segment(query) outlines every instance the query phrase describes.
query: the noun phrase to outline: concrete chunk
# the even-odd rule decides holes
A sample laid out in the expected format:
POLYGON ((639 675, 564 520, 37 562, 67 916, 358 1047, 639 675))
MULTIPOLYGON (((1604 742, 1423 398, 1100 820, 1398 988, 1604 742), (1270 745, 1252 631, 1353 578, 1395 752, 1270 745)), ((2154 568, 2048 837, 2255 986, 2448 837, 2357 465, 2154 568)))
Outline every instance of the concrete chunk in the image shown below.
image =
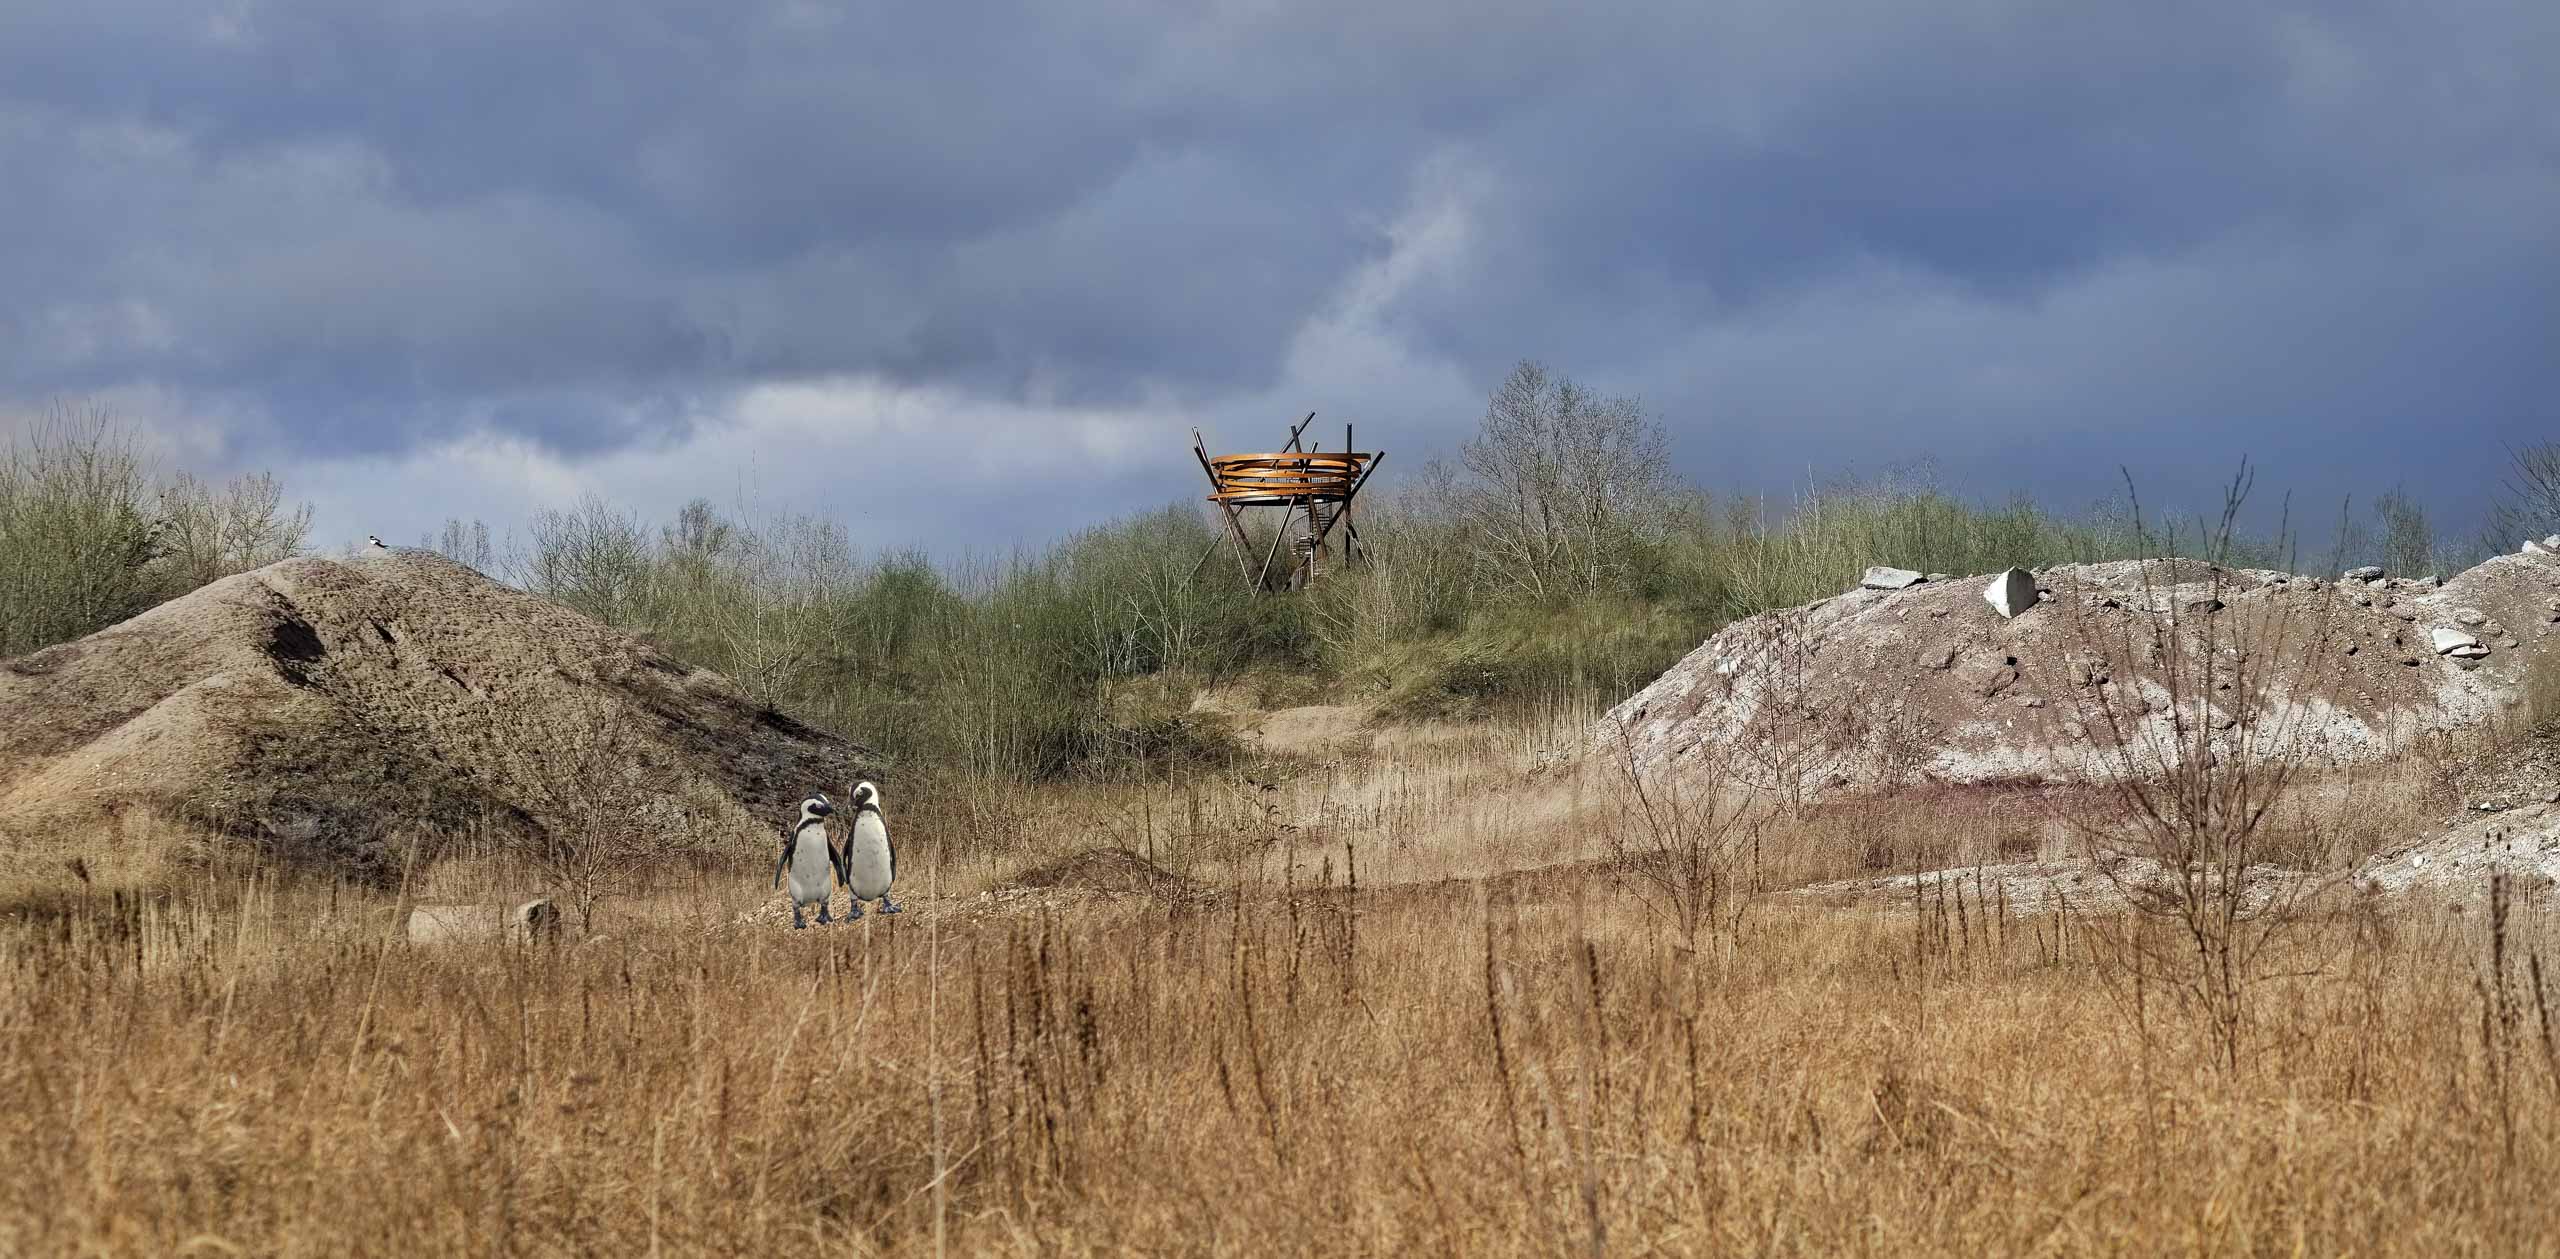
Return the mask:
POLYGON ((494 939, 558 940, 563 931, 563 917, 557 903, 542 898, 510 906, 490 903, 422 904, 411 907, 405 926, 408 939, 415 944, 435 944, 494 939))
POLYGON ((2476 637, 2461 630, 2446 626, 2438 626, 2431 630, 2432 645, 2437 654, 2452 654, 2469 649, 2479 649, 2481 654, 2487 654, 2476 637))
POLYGON ((1900 590, 1925 581, 1924 575, 1918 571, 1882 566, 1873 566, 1866 570, 1861 581, 1861 586, 1868 589, 1883 590, 1900 590))
POLYGON ((2040 597, 2033 575, 2023 568, 2011 567, 1993 578, 1984 590, 1984 597, 2003 618, 2013 618, 2035 605, 2040 597))
POLYGON ((2368 565, 2348 569, 2341 575, 2346 579, 2370 582, 2382 579, 2386 571, 2379 566, 2368 565))

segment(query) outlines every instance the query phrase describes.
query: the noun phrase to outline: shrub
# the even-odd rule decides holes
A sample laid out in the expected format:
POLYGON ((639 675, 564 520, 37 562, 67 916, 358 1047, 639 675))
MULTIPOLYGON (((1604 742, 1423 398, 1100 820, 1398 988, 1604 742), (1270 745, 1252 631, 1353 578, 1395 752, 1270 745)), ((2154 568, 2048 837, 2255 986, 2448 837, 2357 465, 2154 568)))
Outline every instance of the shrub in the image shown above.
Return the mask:
POLYGON ((209 582, 299 553, 307 537, 309 508, 285 508, 280 482, 261 472, 218 487, 184 472, 155 485, 148 462, 130 437, 104 412, 75 413, 58 408, 0 451, 0 658, 14 657, 94 632, 209 582))

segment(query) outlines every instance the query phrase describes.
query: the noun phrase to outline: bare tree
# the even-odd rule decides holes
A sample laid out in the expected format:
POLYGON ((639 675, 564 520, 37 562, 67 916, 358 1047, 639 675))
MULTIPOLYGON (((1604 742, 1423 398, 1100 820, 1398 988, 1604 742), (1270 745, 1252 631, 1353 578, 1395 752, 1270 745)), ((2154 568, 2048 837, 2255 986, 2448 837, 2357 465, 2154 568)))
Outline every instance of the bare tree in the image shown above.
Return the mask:
POLYGON ((2509 449, 2509 466, 2501 485, 2501 497, 2491 505, 2481 545, 2489 554, 2513 552, 2527 538, 2538 539, 2560 533, 2560 442, 2547 441, 2509 449))
POLYGON ((428 549, 483 573, 490 573, 495 570, 497 559, 487 523, 476 519, 467 522, 457 518, 448 518, 438 535, 427 544, 428 549))
POLYGON ((2395 575, 2422 576, 2438 572, 2440 555, 2433 527, 2423 507, 2402 488, 2396 486, 2376 499, 2374 511, 2381 528, 2379 563, 2395 575))
POLYGON ((181 471, 159 492, 161 563, 167 568, 171 592, 187 590, 299 554, 308 536, 312 510, 307 504, 285 509, 281 481, 265 472, 238 477, 219 487, 181 471))
POLYGON ((596 496, 588 495, 571 511, 543 510, 531 520, 532 548, 523 577, 527 589, 563 603, 618 628, 637 628, 642 624, 653 568, 650 542, 637 520, 596 496))
POLYGON ((1634 571, 1635 548, 1659 543, 1680 501, 1667 465, 1667 436, 1633 397, 1601 398, 1536 363, 1522 362, 1492 394, 1478 436, 1463 446, 1460 459, 1467 475, 1453 486, 1457 511, 1475 535, 1491 581, 1541 600, 1623 590, 1634 571))
POLYGON ((722 656, 729 670, 759 704, 773 708, 804 689, 832 636, 828 622, 829 592, 850 587, 853 569, 850 545, 839 524, 803 517, 788 517, 754 530, 740 530, 736 544, 722 543, 728 557, 705 581, 709 607, 695 609, 696 616, 717 627, 722 656))

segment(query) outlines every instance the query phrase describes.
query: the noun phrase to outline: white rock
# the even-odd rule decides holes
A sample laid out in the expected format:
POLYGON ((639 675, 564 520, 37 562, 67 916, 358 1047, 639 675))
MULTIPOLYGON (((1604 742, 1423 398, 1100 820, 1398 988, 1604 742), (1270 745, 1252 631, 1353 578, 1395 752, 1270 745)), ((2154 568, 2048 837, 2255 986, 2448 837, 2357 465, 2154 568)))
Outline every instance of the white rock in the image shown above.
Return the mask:
POLYGON ((2445 652, 2448 657, 2460 660, 2476 660, 2485 658, 2491 654, 2489 647, 2475 643, 2468 646, 2457 646, 2445 652))
POLYGON ((2432 643, 2437 654, 2449 654, 2461 649, 2480 647, 2478 639, 2472 635, 2452 627, 2438 626, 2431 629, 2432 643))
POLYGON ((2554 548, 2534 539, 2527 539, 2522 543, 2519 553, 2530 556, 2551 556, 2560 553, 2560 548, 2554 548))
POLYGON ((2475 628, 2486 624, 2488 619, 2486 614, 2475 608, 2464 607, 2453 612, 2453 619, 2463 627, 2475 628))
POLYGON ((405 925, 407 938, 414 944, 435 944, 499 938, 546 940, 558 939, 562 933, 563 921, 559 906, 550 900, 536 900, 514 905, 479 903, 414 905, 410 910, 405 925))
POLYGON ((1861 581, 1861 586, 1868 589, 1885 590, 1900 590, 1920 583, 1926 579, 1921 572, 1884 566, 1873 566, 1866 570, 1861 581))
POLYGON ((2560 552, 2560 534, 2555 534, 2542 539, 2542 545, 2551 551, 2560 552))
POLYGON ((2349 569, 2342 574, 2343 578, 2370 582, 2381 579, 2386 573, 2380 566, 2367 565, 2349 569))
POLYGON ((2040 597, 2033 576, 2024 568, 2012 567, 1993 578, 1984 590, 1984 598, 2003 618, 2014 618, 2035 605, 2040 597))

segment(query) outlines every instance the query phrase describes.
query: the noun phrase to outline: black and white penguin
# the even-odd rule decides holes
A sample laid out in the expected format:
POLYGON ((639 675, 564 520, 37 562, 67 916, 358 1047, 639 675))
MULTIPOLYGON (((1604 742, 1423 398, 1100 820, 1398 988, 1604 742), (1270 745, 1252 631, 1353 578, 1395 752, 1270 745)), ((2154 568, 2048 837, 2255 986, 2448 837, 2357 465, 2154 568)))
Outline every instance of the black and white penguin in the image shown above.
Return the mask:
POLYGON ((784 838, 776 866, 775 885, 780 886, 787 870, 795 929, 806 928, 802 907, 814 903, 818 908, 817 922, 823 926, 831 922, 828 905, 838 867, 824 821, 835 810, 823 792, 804 799, 798 824, 784 838))
POLYGON ((876 900, 881 914, 903 912, 890 900, 890 890, 895 878, 895 852, 881 811, 878 789, 866 780, 855 787, 850 801, 854 816, 838 873, 853 894, 849 918, 860 918, 865 900, 876 900))

